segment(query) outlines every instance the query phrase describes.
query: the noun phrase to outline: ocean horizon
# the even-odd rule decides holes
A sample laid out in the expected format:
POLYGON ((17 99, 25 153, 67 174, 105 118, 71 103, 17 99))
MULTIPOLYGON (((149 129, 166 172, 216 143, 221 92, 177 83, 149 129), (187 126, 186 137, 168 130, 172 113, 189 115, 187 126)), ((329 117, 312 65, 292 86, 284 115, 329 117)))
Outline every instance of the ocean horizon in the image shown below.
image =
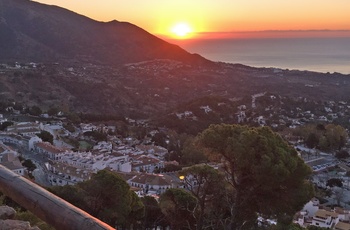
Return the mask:
POLYGON ((325 73, 329 72, 331 73, 336 72, 344 74, 350 74, 350 38, 346 37, 341 37, 333 38, 251 38, 229 39, 209 39, 186 41, 177 43, 190 53, 197 53, 206 58, 213 61, 232 63, 237 63, 255 67, 271 67, 285 69, 289 69, 306 70, 325 73))

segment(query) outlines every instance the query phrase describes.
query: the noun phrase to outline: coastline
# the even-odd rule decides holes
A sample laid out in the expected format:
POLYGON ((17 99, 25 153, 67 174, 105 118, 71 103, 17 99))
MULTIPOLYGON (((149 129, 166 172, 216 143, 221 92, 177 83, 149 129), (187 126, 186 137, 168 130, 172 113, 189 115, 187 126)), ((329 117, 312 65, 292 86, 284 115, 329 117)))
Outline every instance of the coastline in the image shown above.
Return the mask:
POLYGON ((197 53, 206 58, 213 61, 224 62, 233 64, 237 63, 254 67, 269 67, 293 70, 304 70, 325 73, 334 73, 350 74, 350 38, 346 37, 322 37, 320 38, 308 37, 302 38, 238 38, 222 39, 182 40, 173 42, 191 53, 197 53))

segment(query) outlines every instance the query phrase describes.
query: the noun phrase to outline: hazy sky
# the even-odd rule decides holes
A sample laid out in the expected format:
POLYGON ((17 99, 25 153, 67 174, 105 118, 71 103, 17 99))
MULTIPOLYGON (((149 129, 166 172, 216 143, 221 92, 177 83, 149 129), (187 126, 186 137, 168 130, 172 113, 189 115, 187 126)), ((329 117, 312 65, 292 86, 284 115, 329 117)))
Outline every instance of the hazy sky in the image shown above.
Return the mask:
POLYGON ((171 30, 178 22, 185 22, 191 27, 193 33, 212 32, 219 32, 242 31, 288 30, 350 30, 350 0, 127 0, 36 0, 41 3, 56 5, 66 8, 78 13, 100 21, 109 21, 114 20, 131 22, 154 34, 159 34, 171 36, 171 30))

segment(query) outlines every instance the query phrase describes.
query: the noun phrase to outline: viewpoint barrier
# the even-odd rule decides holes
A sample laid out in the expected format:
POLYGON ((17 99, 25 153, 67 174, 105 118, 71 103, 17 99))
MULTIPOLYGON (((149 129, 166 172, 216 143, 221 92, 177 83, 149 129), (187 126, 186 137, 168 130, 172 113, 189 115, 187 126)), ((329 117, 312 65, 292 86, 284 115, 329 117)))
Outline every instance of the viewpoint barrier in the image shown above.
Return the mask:
POLYGON ((30 211, 35 215, 52 226, 57 229, 72 230, 111 230, 115 229, 110 226, 71 204, 51 193, 41 187, 8 169, 0 164, 0 190, 6 195, 23 207, 30 211))

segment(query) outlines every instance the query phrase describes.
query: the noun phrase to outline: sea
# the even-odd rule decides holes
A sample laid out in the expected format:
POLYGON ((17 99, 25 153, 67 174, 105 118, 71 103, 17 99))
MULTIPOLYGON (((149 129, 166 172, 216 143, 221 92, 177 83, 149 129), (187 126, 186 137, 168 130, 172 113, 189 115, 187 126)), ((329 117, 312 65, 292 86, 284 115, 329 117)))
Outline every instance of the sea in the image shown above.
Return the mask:
POLYGON ((209 60, 232 63, 238 63, 255 67, 272 67, 291 70, 293 69, 314 71, 318 72, 331 73, 336 72, 344 74, 350 74, 350 37, 338 37, 312 38, 309 37, 305 38, 256 38, 214 39, 196 40, 184 42, 178 45, 191 53, 197 53, 209 60))

